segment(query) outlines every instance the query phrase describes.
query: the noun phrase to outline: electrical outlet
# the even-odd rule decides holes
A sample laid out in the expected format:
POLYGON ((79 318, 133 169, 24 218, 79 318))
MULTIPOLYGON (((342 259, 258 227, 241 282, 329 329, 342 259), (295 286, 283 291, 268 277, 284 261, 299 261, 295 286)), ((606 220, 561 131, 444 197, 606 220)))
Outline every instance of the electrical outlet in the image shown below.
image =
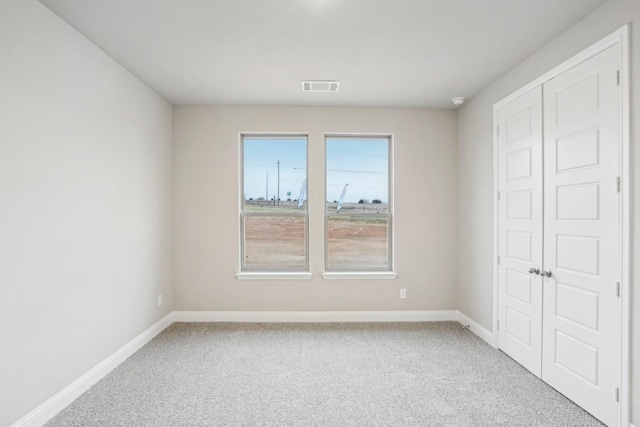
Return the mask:
POLYGON ((401 299, 405 299, 407 296, 406 289, 400 289, 400 297, 401 299))
POLYGON ((162 306, 163 302, 163 295, 161 294, 160 293, 157 297, 157 303, 158 307, 162 306))

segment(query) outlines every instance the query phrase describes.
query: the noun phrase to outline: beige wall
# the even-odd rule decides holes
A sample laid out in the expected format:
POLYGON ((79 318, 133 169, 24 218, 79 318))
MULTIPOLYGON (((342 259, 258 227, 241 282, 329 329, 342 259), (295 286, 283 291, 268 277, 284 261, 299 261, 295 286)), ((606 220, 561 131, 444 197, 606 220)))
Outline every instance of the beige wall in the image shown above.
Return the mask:
POLYGON ((632 244, 632 332, 632 419, 635 425, 640 425, 640 256, 640 174, 635 171, 640 170, 640 115, 637 108, 640 103, 640 12, 640 0, 610 0, 598 9, 477 95, 458 114, 458 309, 492 331, 493 297, 492 289, 493 247, 493 163, 492 112, 493 104, 600 39, 627 23, 631 23, 631 120, 632 134, 631 141, 633 217, 632 244))
POLYGON ((225 106, 221 107, 175 107, 174 113, 173 169, 174 173, 174 267, 175 305, 176 310, 393 310, 455 309, 455 233, 456 143, 455 112, 423 109, 325 108, 300 107, 225 106), (314 275, 312 281, 239 281, 234 277, 238 270, 239 234, 238 136, 239 132, 297 132, 309 134, 309 166, 310 268, 314 275), (363 133, 393 133, 395 148, 395 262, 399 280, 323 280, 324 138, 326 132, 363 133), (407 288, 408 299, 399 299, 399 288, 407 288))
POLYGON ((0 4, 0 388, 0 426, 10 425, 70 384, 172 310, 171 265, 171 106, 38 2, 34 0, 3 0, 0 4), (165 306, 157 308, 156 294, 164 293, 165 306))

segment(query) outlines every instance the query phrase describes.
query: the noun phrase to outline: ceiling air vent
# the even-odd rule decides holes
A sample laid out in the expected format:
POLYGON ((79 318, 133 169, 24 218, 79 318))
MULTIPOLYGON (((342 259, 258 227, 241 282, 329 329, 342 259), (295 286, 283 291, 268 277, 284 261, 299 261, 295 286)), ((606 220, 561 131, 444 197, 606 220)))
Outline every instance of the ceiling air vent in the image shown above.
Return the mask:
POLYGON ((301 83, 302 87, 302 91, 309 92, 337 92, 341 83, 337 81, 302 81, 301 83))

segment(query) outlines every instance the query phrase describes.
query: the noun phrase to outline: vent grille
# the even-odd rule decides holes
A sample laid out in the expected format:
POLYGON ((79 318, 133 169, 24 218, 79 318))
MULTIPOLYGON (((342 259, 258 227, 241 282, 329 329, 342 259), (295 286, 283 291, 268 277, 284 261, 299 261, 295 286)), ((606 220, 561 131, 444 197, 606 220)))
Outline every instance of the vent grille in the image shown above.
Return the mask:
POLYGON ((302 91, 309 92, 336 92, 339 90, 340 82, 336 81, 301 81, 302 91))

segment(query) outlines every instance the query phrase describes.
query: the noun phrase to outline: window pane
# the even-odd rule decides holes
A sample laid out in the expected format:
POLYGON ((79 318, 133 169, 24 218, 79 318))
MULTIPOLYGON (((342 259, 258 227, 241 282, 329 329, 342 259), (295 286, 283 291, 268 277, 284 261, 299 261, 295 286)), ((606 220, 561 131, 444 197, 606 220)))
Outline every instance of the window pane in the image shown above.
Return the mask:
POLYGON ((366 136, 348 137, 326 137, 326 271, 342 271, 391 270, 391 244, 390 175, 390 153, 391 141, 389 137, 370 137, 366 136))
POLYGON ((326 182, 327 212, 389 212, 388 206, 389 198, 389 138, 326 138, 326 165, 327 169, 326 182))
POLYGON ((244 135, 242 139, 242 221, 242 249, 243 257, 240 268, 244 271, 259 270, 265 271, 304 270, 308 268, 306 236, 307 225, 306 197, 307 169, 307 136, 244 135))
POLYGON ((306 270, 305 217, 246 216, 244 220, 244 251, 243 268, 249 270, 306 270))
POLYGON ((244 211, 251 212, 306 209, 306 166, 307 162, 306 149, 306 138, 302 137, 292 138, 251 137, 245 136, 243 140, 243 183, 244 211))
POLYGON ((349 270, 378 269, 385 270, 389 268, 388 243, 388 218, 365 218, 344 215, 337 217, 328 217, 327 222, 328 243, 327 270, 349 270))

